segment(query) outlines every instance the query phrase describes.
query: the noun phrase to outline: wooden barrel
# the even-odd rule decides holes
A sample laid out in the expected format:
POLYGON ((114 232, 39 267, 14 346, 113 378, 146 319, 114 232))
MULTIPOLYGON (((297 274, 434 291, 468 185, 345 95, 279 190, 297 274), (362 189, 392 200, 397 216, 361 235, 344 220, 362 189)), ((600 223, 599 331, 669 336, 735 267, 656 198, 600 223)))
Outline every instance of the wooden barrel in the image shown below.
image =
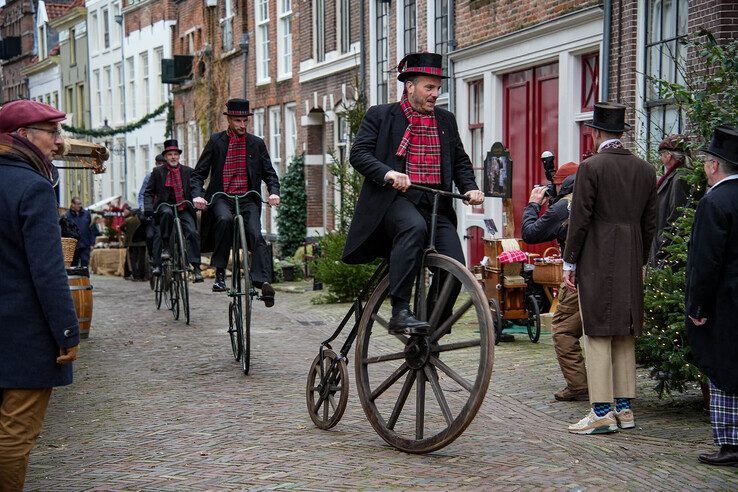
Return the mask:
POLYGON ((73 268, 67 269, 68 281, 78 320, 80 328, 80 338, 88 338, 91 324, 93 304, 92 291, 92 287, 90 283, 89 272, 88 268, 73 268))

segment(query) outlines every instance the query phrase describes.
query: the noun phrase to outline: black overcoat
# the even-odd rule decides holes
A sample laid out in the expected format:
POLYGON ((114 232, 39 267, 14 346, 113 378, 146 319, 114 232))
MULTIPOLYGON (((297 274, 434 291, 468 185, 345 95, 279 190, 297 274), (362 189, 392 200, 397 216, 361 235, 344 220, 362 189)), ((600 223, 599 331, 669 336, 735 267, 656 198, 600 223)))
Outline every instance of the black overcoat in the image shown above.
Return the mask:
MULTIPOLYGON (((161 202, 175 204, 176 200, 174 189, 165 185, 167 177, 170 171, 167 165, 161 165, 153 170, 151 174, 144 193, 144 211, 153 212, 161 202)), ((192 168, 179 164, 180 174, 182 182, 184 199, 192 202, 192 189, 191 185, 193 170, 192 168)), ((188 209, 192 211, 191 206, 187 205, 188 209)))
MULTIPOLYGON (((204 197, 208 202, 216 192, 223 191, 223 170, 227 153, 229 141, 227 130, 212 135, 206 145, 192 173, 191 186, 192 198, 204 197), (209 178, 206 189, 205 184, 209 178)), ((261 193, 261 182, 265 182, 269 194, 280 195, 280 185, 278 175, 274 169, 267 149, 263 139, 251 134, 247 134, 247 164, 248 190, 261 193)), ((201 225, 201 252, 209 252, 213 251, 214 241, 212 235, 214 218, 207 209, 202 216, 201 225)), ((254 198, 253 199, 261 208, 261 202, 254 198)))
POLYGON ((46 388, 70 384, 72 380, 72 364, 56 364, 60 347, 69 348, 79 343, 79 327, 64 265, 56 198, 51 182, 33 169, 30 164, 14 156, 0 154, 0 228, 0 257, 3 261, 0 276, 0 388, 46 388))
POLYGON ((720 183, 712 189, 700 200, 696 213, 689 245, 687 268, 686 307, 687 315, 696 319, 707 318, 707 324, 696 327, 687 317, 687 335, 697 365, 720 390, 738 395, 738 325, 735 320, 738 315, 738 178, 720 183))
POLYGON ((683 214, 679 208, 684 206, 689 198, 690 186, 684 177, 688 172, 687 168, 681 167, 668 176, 667 176, 657 189, 657 207, 656 228, 654 240, 652 244, 650 255, 649 264, 655 267, 666 258, 666 254, 662 249, 668 243, 664 235, 673 225, 677 218, 683 214))
MULTIPOLYGON (((392 242, 377 230, 383 217, 398 191, 389 186, 384 186, 384 176, 389 171, 405 172, 405 160, 396 156, 396 151, 399 146, 409 122, 404 115, 399 103, 372 106, 367 112, 361 124, 351 149, 350 164, 365 177, 343 254, 343 261, 352 264, 365 263, 388 255, 392 242)), ((435 111, 441 145, 442 188, 450 192, 454 183, 461 193, 478 189, 471 162, 462 145, 454 114, 437 107, 435 111)), ((440 208, 446 210, 451 221, 456 225, 456 218, 452 206, 440 208)))

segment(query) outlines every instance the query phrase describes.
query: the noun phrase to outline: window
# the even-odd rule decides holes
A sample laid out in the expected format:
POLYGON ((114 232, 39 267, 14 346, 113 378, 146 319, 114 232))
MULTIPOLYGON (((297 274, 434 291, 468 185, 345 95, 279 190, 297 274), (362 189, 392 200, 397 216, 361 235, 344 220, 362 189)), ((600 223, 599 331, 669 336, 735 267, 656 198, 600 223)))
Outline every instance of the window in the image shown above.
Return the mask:
POLYGON ((234 49, 234 41, 233 22, 234 16, 232 0, 225 0, 224 11, 225 16, 220 21, 222 36, 222 49, 225 53, 234 49))
POLYGON ((350 51, 351 37, 351 23, 350 0, 339 0, 340 15, 339 20, 339 32, 341 53, 346 53, 350 51))
MULTIPOLYGON (((435 0, 435 53, 443 54, 443 72, 446 73, 447 69, 448 37, 448 0, 435 0)), ((448 79, 443 79, 441 91, 442 93, 448 92, 448 79)))
POLYGON ((39 60, 44 60, 48 55, 48 48, 47 41, 48 43, 46 32, 46 24, 42 24, 38 29, 38 52, 39 60))
MULTIPOLYGON (((113 7, 112 31, 112 35, 113 39, 111 44, 116 47, 120 46, 121 34, 122 24, 118 24, 115 20, 121 14, 121 10, 120 3, 116 3, 113 7)), ((110 25, 110 22, 106 23, 106 24, 110 25)))
POLYGON ((105 7, 102 11, 102 18, 103 48, 106 49, 110 48, 110 21, 109 10, 105 7))
POLYGON ((325 60, 325 0, 315 0, 314 5, 315 18, 314 21, 314 34, 313 38, 315 41, 315 58, 317 62, 321 62, 325 60))
POLYGON ((155 68, 157 73, 157 77, 156 81, 157 87, 158 100, 156 101, 157 107, 167 101, 167 85, 162 83, 162 71, 163 48, 159 47, 154 50, 154 54, 155 68))
POLYGON ((287 164, 291 161, 295 154, 297 149, 297 134, 296 111, 296 105, 290 104, 285 106, 285 157, 287 164))
MULTIPOLYGON (((71 86, 67 86, 65 94, 65 104, 64 111, 68 113, 74 113, 74 88, 71 86)), ((74 116, 73 115, 68 116, 74 116)))
POLYGON ((264 109, 254 109, 253 122, 253 134, 263 139, 264 137, 264 109))
POLYGON ((404 52, 405 54, 417 52, 417 23, 416 0, 404 0, 404 52))
POLYGON ((91 52, 96 53, 99 49, 99 28, 98 24, 99 20, 97 10, 91 14, 90 19, 90 35, 89 39, 91 52))
POLYGON ((100 70, 93 70, 93 79, 95 90, 95 97, 96 107, 94 108, 96 113, 92 123, 94 127, 95 126, 100 125, 103 119, 102 108, 102 90, 101 85, 100 70))
POLYGON ((188 132, 188 141, 187 145, 188 153, 188 160, 191 164, 197 162, 199 155, 199 150, 198 145, 199 141, 198 132, 198 126, 196 121, 190 121, 187 128, 188 132))
POLYGON ((77 57, 76 54, 76 33, 74 27, 69 30, 69 39, 70 61, 70 65, 75 65, 77 57))
POLYGON ((117 101, 118 99, 117 111, 115 114, 115 120, 121 122, 124 118, 125 107, 124 109, 124 75, 121 63, 116 63, 115 65, 117 84, 117 101))
POLYGON ((135 102, 136 98, 135 83, 135 76, 134 61, 133 57, 126 58, 126 65, 125 70, 127 81, 127 87, 125 95, 127 106, 127 116, 130 118, 136 118, 136 107, 135 102))
MULTIPOLYGON (((129 146, 127 150, 128 152, 128 160, 127 164, 128 168, 133 176, 129 181, 135 181, 136 156, 136 146, 129 146)), ((124 180, 128 180, 128 176, 121 176, 121 185, 122 190, 121 194, 123 195, 125 188, 124 180)), ((129 192, 133 191, 133 187, 129 187, 129 192)), ((129 199, 126 195, 125 200, 129 199)))
MULTIPOLYGON (((595 102, 597 102, 599 95, 599 53, 592 53, 581 56, 581 103, 580 112, 584 113, 593 111, 595 102)), ((579 122, 580 134, 580 151, 582 159, 594 152, 594 142, 591 128, 579 122)))
POLYGON ((281 161, 281 113, 281 109, 279 106, 269 107, 269 125, 270 129, 269 142, 269 150, 270 156, 275 168, 279 168, 281 161))
MULTIPOLYGON (((468 111, 469 130, 471 137, 470 159, 471 159, 475 175, 476 182, 482 185, 485 154, 483 145, 484 115, 484 109, 483 80, 479 80, 468 83, 469 104, 468 111)), ((484 213, 483 203, 481 206, 472 206, 472 213, 484 213)))
POLYGON ((287 77, 291 76, 292 70, 292 35, 291 31, 292 19, 292 0, 279 0, 279 17, 277 29, 278 58, 277 62, 278 68, 278 78, 287 77))
POLYGON ((672 100, 666 98, 656 81, 665 80, 672 83, 685 84, 684 71, 687 53, 687 28, 688 4, 687 0, 648 0, 645 24, 647 30, 645 52, 644 108, 647 117, 646 142, 649 148, 656 147, 666 134, 682 132, 684 117, 672 100))
POLYGON ((76 87, 76 97, 75 114, 76 126, 81 128, 85 128, 84 113, 84 84, 78 84, 76 87))
MULTIPOLYGON (((142 182, 145 175, 150 165, 150 149, 148 145, 142 145, 141 148, 141 152, 142 158, 140 164, 140 166, 136 166, 136 177, 141 179, 135 179, 135 183, 142 182)), ((136 198, 139 190, 137 187, 134 191, 136 198)))
POLYGON ((255 18, 256 26, 256 42, 257 46, 256 55, 256 79, 257 83, 261 83, 268 82, 269 76, 269 23, 268 0, 256 0, 255 6, 256 14, 255 18))
POLYGON ((106 92, 105 109, 104 113, 101 109, 102 119, 107 119, 112 122, 112 105, 114 100, 113 95, 113 89, 111 71, 111 67, 105 67, 103 71, 103 86, 106 92))
POLYGON ((376 63, 377 83, 376 88, 377 100, 377 104, 388 103, 388 86, 389 76, 388 57, 389 53, 388 34, 388 24, 389 4, 381 0, 376 0, 376 31, 377 35, 376 54, 377 59, 376 63))
POLYGON ((59 104, 59 95, 58 91, 54 91, 52 100, 53 104, 52 104, 55 108, 60 109, 59 104))
POLYGON ((142 91, 144 110, 144 114, 148 114, 151 110, 150 92, 149 79, 149 60, 148 53, 142 53, 140 56, 140 66, 142 91))

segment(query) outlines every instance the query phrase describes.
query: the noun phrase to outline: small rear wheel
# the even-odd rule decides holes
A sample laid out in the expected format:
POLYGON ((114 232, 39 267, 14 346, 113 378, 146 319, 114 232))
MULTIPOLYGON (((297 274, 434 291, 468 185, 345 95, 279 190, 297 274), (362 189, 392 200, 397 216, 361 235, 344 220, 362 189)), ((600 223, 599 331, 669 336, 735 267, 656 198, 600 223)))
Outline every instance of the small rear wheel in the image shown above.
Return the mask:
POLYGON ((502 337, 503 325, 502 313, 501 313, 498 302, 494 299, 490 299, 489 302, 490 309, 494 325, 494 333, 495 337, 494 344, 497 345, 500 343, 502 337))
POLYGON ((539 341, 541 328, 540 323, 540 310, 538 301, 535 296, 530 295, 528 298, 527 314, 528 312, 527 327, 528 334, 531 342, 536 343, 539 341))
POLYGON ((236 321, 237 317, 240 317, 240 310, 234 300, 229 305, 229 326, 228 331, 234 358, 236 361, 240 361, 241 349, 238 336, 238 331, 236 327, 236 321))
POLYGON ((347 405, 349 380, 346 359, 341 357, 338 361, 336 355, 332 350, 324 349, 314 360, 308 373, 306 391, 306 399, 308 411, 311 419, 318 428, 326 430, 335 426, 340 420, 347 405))

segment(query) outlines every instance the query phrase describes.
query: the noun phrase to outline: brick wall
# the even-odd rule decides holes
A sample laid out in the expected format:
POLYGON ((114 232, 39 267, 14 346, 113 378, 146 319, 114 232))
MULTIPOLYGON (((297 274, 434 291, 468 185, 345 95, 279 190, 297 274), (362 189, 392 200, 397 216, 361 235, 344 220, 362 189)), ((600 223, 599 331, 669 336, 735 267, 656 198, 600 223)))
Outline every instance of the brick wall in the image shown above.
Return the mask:
POLYGON ((125 13, 125 34, 127 37, 130 33, 154 24, 159 21, 172 19, 175 16, 174 5, 170 0, 155 0, 157 1, 142 2, 131 7, 131 10, 125 13))
POLYGON ((34 35, 35 27, 33 9, 30 0, 11 0, 6 3, 1 12, 2 37, 21 36, 21 55, 13 59, 2 61, 2 91, 0 91, 0 101, 8 101, 29 96, 27 82, 25 76, 21 73, 22 69, 31 64, 34 51, 34 35))

